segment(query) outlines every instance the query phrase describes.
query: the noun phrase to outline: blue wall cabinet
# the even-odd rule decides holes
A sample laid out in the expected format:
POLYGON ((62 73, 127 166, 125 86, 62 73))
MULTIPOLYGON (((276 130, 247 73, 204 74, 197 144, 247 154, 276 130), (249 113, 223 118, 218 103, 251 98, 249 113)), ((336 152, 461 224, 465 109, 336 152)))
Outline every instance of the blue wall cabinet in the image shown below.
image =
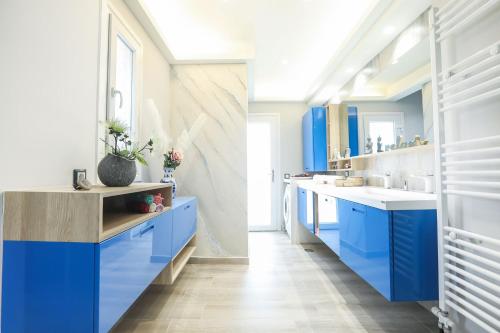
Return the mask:
POLYGON ((348 118, 348 133, 349 145, 351 152, 351 156, 359 156, 359 150, 358 127, 358 114, 357 107, 350 106, 347 108, 348 118))
POLYGON ((3 261, 2 332, 13 333, 49 332, 53 333, 64 332, 86 333, 93 332, 108 332, 154 279, 159 275, 193 236, 196 231, 196 199, 191 197, 174 199, 171 209, 99 243, 60 242, 44 241, 4 241, 3 261))
POLYGON ((318 172, 327 171, 327 108, 323 107, 314 107, 304 114, 302 121, 303 154, 303 166, 305 172, 318 172))
POLYGON ((409 211, 386 211, 344 200, 338 199, 338 208, 340 228, 340 259, 390 301, 413 301, 436 300, 438 296, 437 233, 436 234, 436 210, 409 211))

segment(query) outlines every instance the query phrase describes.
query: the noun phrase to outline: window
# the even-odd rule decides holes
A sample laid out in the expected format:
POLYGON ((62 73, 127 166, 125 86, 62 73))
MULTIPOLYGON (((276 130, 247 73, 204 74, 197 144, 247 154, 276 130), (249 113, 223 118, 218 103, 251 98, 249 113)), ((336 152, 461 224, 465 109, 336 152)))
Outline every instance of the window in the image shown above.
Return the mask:
POLYGON ((382 112, 384 113, 375 112, 373 113, 365 113, 362 115, 364 132, 362 152, 365 150, 364 146, 366 143, 369 136, 372 140, 373 144, 373 150, 376 151, 377 138, 380 136, 382 139, 382 150, 385 150, 385 145, 391 145, 396 143, 396 136, 404 134, 404 128, 403 123, 404 121, 402 112, 382 112))
MULTIPOLYGON (((124 22, 112 7, 109 7, 110 11, 109 18, 108 52, 106 116, 106 120, 115 119, 122 121, 129 129, 129 133, 133 141, 137 141, 139 137, 138 130, 139 130, 138 121, 140 94, 142 85, 141 78, 141 69, 142 47, 139 41, 127 27, 124 22)), ((138 174, 136 180, 140 180, 141 169, 138 165, 138 174)))

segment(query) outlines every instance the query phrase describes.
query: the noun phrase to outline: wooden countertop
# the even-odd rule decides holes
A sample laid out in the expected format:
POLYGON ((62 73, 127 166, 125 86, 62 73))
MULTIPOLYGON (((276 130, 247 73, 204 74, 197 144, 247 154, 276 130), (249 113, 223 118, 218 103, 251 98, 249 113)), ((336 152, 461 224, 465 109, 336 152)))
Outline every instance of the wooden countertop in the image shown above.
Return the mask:
POLYGON ((142 214, 130 212, 126 209, 126 204, 135 193, 143 192, 149 194, 163 193, 165 211, 172 207, 172 191, 171 184, 155 183, 138 183, 125 187, 116 187, 96 186, 88 191, 76 191, 70 187, 46 187, 10 190, 4 192, 4 240, 11 240, 73 242, 87 242, 98 243, 123 231, 131 228, 161 213, 150 213, 142 214))

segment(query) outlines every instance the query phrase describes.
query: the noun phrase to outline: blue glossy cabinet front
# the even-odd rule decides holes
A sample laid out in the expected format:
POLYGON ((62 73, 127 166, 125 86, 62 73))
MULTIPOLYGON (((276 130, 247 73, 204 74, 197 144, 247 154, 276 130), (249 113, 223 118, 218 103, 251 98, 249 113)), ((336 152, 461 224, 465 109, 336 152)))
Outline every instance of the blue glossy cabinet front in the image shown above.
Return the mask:
POLYGON ((93 264, 95 252, 93 243, 77 243, 22 241, 3 241, 3 279, 2 302, 2 332, 14 333, 63 332, 85 333, 93 332, 94 320, 94 286, 95 268, 93 264))
POLYGON ((173 213, 173 246, 172 253, 174 257, 186 244, 195 232, 197 219, 196 213, 197 211, 197 200, 193 197, 182 197, 184 198, 175 199, 173 213))
POLYGON ((3 259, 2 332, 16 333, 47 332, 55 333, 62 332, 108 332, 118 320, 194 234, 196 230, 196 211, 197 207, 195 198, 179 198, 174 200, 172 210, 166 211, 101 243, 82 243, 15 241, 4 241, 3 259))
POLYGON ((324 107, 314 107, 304 114, 302 121, 303 156, 303 167, 305 172, 319 172, 327 170, 327 109, 324 107))
POLYGON ((340 256, 341 260, 388 299, 391 299, 391 278, 390 233, 390 219, 389 212, 343 200, 338 200, 338 204, 340 219, 340 256))
POLYGON ((153 235, 154 229, 162 224, 167 225, 168 215, 162 214, 157 217, 98 244, 96 254, 96 260, 99 266, 99 275, 98 279, 99 295, 97 307, 98 311, 98 332, 108 332, 113 326, 145 289, 165 267, 169 260, 164 257, 153 256, 153 235))
POLYGON ((385 211, 345 200, 337 199, 340 230, 340 259, 348 266, 383 295, 387 299, 391 301, 415 301, 434 300, 438 299, 437 231, 435 210, 405 211, 385 211))

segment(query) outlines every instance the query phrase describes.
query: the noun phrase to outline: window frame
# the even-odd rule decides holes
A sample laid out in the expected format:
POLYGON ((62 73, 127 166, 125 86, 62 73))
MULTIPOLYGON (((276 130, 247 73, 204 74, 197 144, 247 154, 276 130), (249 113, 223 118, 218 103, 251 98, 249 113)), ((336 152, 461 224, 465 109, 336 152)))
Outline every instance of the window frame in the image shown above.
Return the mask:
MULTIPOLYGON (((113 96, 113 89, 116 85, 116 68, 117 38, 119 38, 133 51, 132 94, 132 122, 129 135, 131 139, 136 142, 140 139, 140 132, 141 126, 140 117, 142 101, 143 77, 142 78, 143 62, 143 46, 140 40, 128 25, 121 15, 111 4, 107 4, 107 38, 106 81, 106 95, 104 121, 114 118, 115 103, 119 103, 119 96, 113 96)), ((137 174, 134 182, 142 182, 142 167, 137 163, 137 174)), ((105 154, 106 150, 103 142, 102 147, 102 158, 105 154)), ((106 140, 108 139, 106 133, 106 140)))
MULTIPOLYGON (((394 142, 396 142, 397 135, 400 133, 404 136, 405 132, 404 123, 404 112, 398 111, 394 111, 392 112, 367 112, 361 113, 361 119, 363 131, 362 132, 361 150, 359 151, 364 151, 364 147, 366 143, 369 136, 369 126, 370 122, 385 121, 393 121, 395 126, 394 135, 394 142)), ((376 138, 371 138, 373 143, 376 144, 376 138)), ((376 151, 376 148, 373 150, 376 151)))

